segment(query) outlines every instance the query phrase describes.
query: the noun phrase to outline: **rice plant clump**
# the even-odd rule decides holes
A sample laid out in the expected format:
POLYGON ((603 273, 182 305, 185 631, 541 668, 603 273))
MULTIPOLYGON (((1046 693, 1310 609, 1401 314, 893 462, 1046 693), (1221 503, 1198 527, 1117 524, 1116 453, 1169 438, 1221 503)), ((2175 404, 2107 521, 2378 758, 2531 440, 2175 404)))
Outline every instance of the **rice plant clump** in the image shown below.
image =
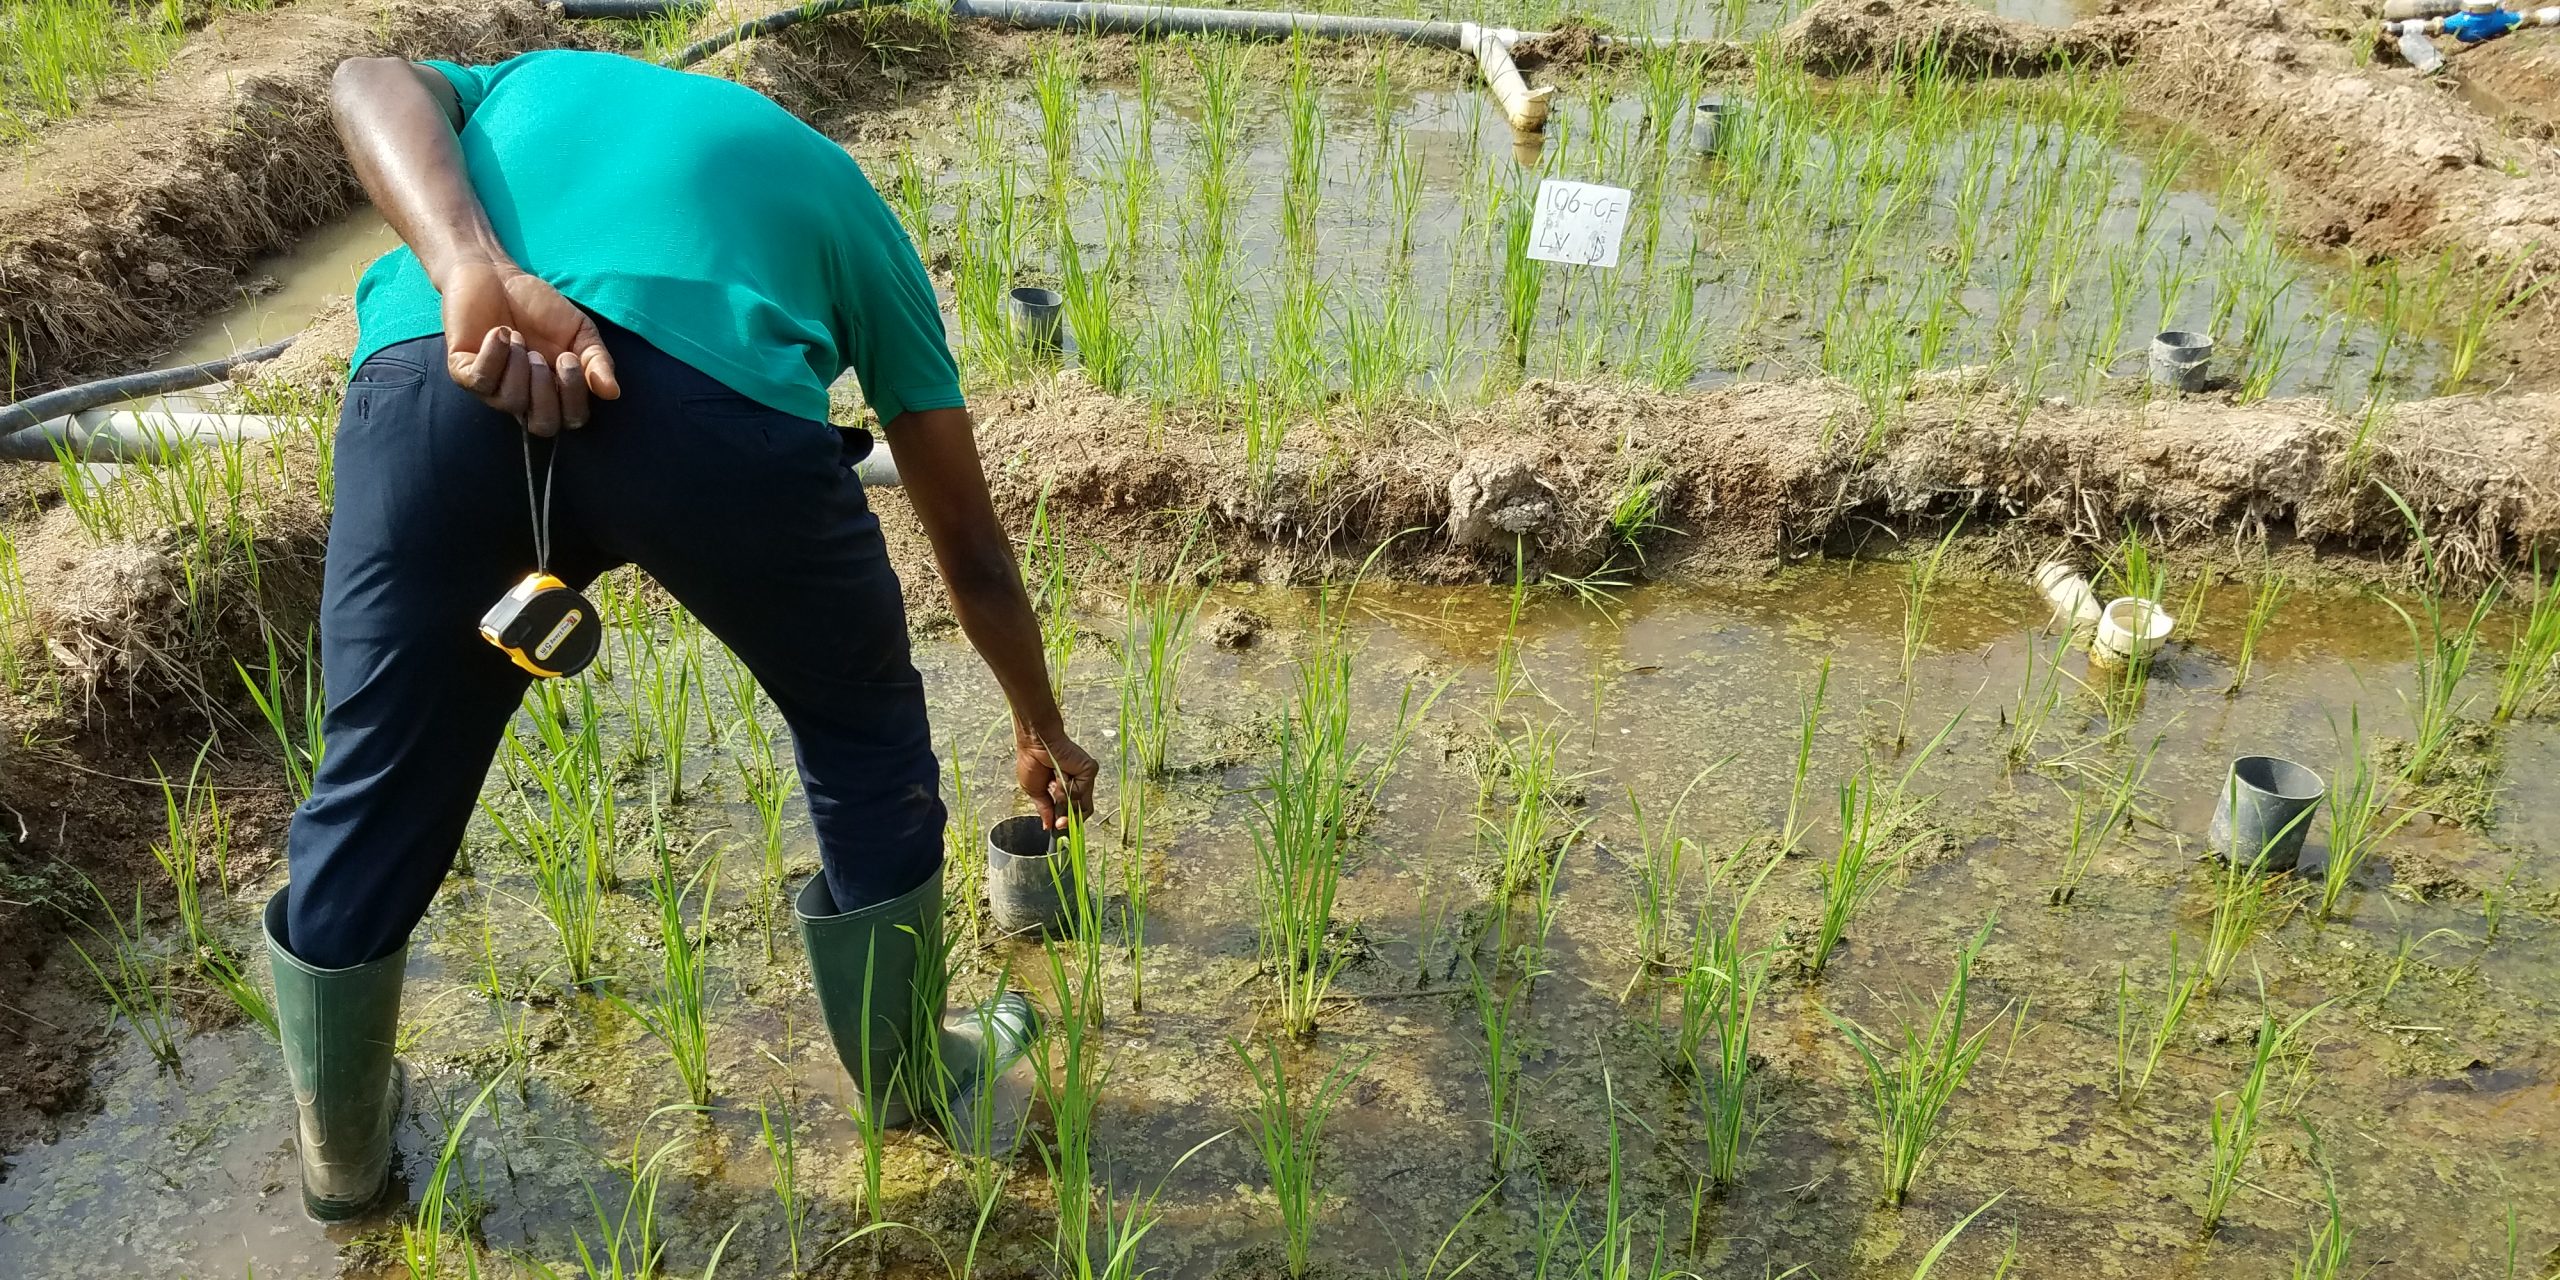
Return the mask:
POLYGON ((1925 1027, 1905 1017, 1899 1038, 1899 1049, 1889 1066, 1872 1035, 1852 1021, 1827 1015, 1849 1040, 1865 1068, 1882 1151, 1883 1195, 1888 1204, 1900 1205, 1941 1139, 1947 1109, 1982 1055, 1997 1017, 1968 1034, 1965 1029, 1973 967, 1997 920, 1989 922, 1958 952, 1954 974, 1925 1027))

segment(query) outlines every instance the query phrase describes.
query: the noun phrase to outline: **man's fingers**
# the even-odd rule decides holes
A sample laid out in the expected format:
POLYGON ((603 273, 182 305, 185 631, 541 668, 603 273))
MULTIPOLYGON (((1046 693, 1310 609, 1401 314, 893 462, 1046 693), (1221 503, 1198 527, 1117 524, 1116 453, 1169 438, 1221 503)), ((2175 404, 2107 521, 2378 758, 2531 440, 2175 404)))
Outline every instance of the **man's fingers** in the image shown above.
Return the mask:
POLYGON ((528 381, 527 406, 524 421, 527 430, 538 438, 557 435, 562 421, 561 399, 552 366, 540 358, 529 358, 527 364, 528 381))
POLYGON ((502 328, 494 328, 482 336, 476 351, 454 351, 449 354, 449 373, 457 384, 476 395, 488 397, 497 391, 506 369, 507 349, 506 331, 502 328))
POLYGON ((505 342, 506 361, 504 374, 496 391, 486 397, 496 407, 521 419, 525 417, 529 408, 530 366, 532 362, 531 351, 510 331, 505 342))
POLYGON ((584 427, 590 411, 589 390, 580 358, 576 352, 563 352, 557 358, 555 370, 562 424, 571 429, 584 427))
POLYGON ((598 398, 610 400, 619 398, 620 390, 613 360, 591 318, 583 317, 572 346, 572 351, 579 361, 585 377, 584 386, 598 398))

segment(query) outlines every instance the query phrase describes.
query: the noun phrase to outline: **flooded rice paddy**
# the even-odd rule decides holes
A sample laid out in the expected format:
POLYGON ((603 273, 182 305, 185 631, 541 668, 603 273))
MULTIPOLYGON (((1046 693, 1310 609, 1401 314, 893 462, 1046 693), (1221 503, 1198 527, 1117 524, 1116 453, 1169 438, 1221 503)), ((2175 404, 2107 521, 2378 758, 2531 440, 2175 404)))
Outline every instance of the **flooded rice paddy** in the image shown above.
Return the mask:
MULTIPOLYGON (((1079 364, 1107 389, 1164 401, 1234 403, 1257 431, 1317 404, 1496 394, 1522 377, 1619 378, 1666 388, 1827 374, 1858 388, 1884 415, 1922 371, 1971 367, 2024 408, 2139 385, 2149 335, 2166 327, 2217 334, 2216 377, 2243 397, 2323 393, 2345 410, 2433 393, 2494 373, 2466 316, 2489 295, 2448 264, 2341 265, 2302 255, 2279 235, 2271 196, 2245 157, 2219 157, 2138 115, 2122 81, 2092 72, 1966 83, 1923 71, 1904 83, 1825 83, 1771 59, 1738 79, 1662 58, 1572 77, 1543 141, 1519 142, 1482 92, 1416 87, 1389 53, 1071 41, 1043 43, 1029 78, 939 87, 851 145, 931 263, 965 367, 982 383, 1026 372, 1005 315, 1005 291, 1024 283, 1061 287, 1079 364), (1545 177, 1620 185, 1635 192, 1621 262, 1613 270, 1532 262, 1521 256, 1532 196, 1545 177), (1689 150, 1690 105, 1712 95, 1733 105, 1715 156, 1689 150)), ((285 330, 389 242, 378 221, 363 213, 267 272, 283 284, 188 344, 190 356, 285 330)))
MULTIPOLYGON (((2221 882, 2200 841, 2227 760, 2260 751, 2304 760, 2336 781, 2349 712, 2375 740, 2408 733, 2413 668, 2400 621, 2372 597, 2298 589, 2273 615, 2243 688, 2228 697, 2249 591, 2218 586, 2158 661, 2138 708, 2080 689, 2077 653, 2050 675, 2044 604, 2024 583, 1946 580, 1905 684, 1901 572, 1875 564, 1802 568, 1761 585, 1639 589, 1605 612, 1567 595, 1470 589, 1362 588, 1347 612, 1356 741, 1383 751, 1408 690, 1435 691, 1351 840, 1329 944, 1345 963, 1312 1037, 1283 1051, 1303 1082, 1345 1063, 1353 1082, 1324 1129, 1312 1275, 1907 1277, 1941 1236, 1988 1203, 1936 1264, 1935 1275, 2288 1275, 2325 1218, 2322 1168, 2331 1170, 2356 1265, 2395 1259, 2441 1277, 2541 1277, 2560 1229, 2560 929, 2560 726, 2532 716, 2469 733, 2446 769, 2495 804, 2468 828, 2420 816, 2387 837, 2323 923, 2314 918, 2328 818, 2261 924, 2164 1038, 2148 1085, 2127 1092, 2173 984, 2214 950, 2221 882), (1885 1206, 1877 1120, 1844 1021, 1890 1039, 1946 987, 1960 948, 1987 924, 1965 1026, 1984 1046, 1903 1206, 1885 1206), (1747 1154, 1730 1186, 1709 1187, 1709 1112, 1674 1049, 1694 924, 1718 927, 1763 865, 1738 936, 1770 965, 1751 1040, 1747 1154), (1899 852, 1814 976, 1824 869, 1841 845, 1838 787, 1862 773, 1926 804, 1892 825, 1899 852), (2199 1233, 2215 1124, 2249 1081, 2262 1004, 2281 1022, 2310 1016, 2264 1074, 2262 1108, 2217 1233, 2199 1233), (1541 833, 1553 894, 1497 889, 1531 741, 1552 750, 1541 833), (1648 830, 1688 841, 1658 966, 1642 961, 1648 830), (2147 753, 2129 827, 2098 844, 2063 906, 2077 798, 2084 827, 2147 753), (1515 1102, 1496 1130, 1476 973, 1505 997, 1515 1102), (1823 709, 1799 768, 1803 705, 1829 662, 1823 709), (2017 729, 2042 687, 2053 708, 2023 752, 2017 729)), ((484 820, 413 947, 402 1048, 410 1072, 399 1168, 412 1207, 473 1098, 500 1081, 461 1136, 442 1266, 458 1276, 467 1238, 482 1274, 577 1274, 578 1252, 661 1250, 665 1275, 698 1275, 723 1239, 722 1274, 781 1275, 800 1267, 821 1275, 1056 1275, 1054 1186, 1033 1146, 989 1165, 956 1160, 928 1137, 890 1139, 877 1209, 863 1205, 862 1152, 742 781, 763 757, 747 715, 788 744, 768 710, 734 702, 716 643, 681 724, 683 800, 667 800, 666 716, 632 693, 684 647, 663 604, 618 591, 632 640, 591 675, 619 813, 594 992, 566 986, 526 858, 484 820), (665 1049, 612 996, 643 1001, 660 979, 647 877, 660 846, 720 865, 709 934, 713 1103, 691 1112, 665 1049), (762 1134, 788 1124, 791 1177, 762 1134), (906 1225, 842 1244, 874 1216, 906 1225)), ((1255 1087, 1235 1044, 1263 1045, 1274 1024, 1257 932, 1256 836, 1279 725, 1313 644, 1310 592, 1217 586, 1180 673, 1164 778, 1107 783, 1096 839, 1108 867, 1093 1179, 1125 1197, 1162 1188, 1142 1264, 1163 1277, 1282 1275, 1282 1230, 1261 1159, 1242 1130, 1255 1087), (1114 838, 1142 786, 1146 833, 1134 858, 1114 838), (1131 945, 1143 942, 1144 1010, 1132 1009, 1131 945)), ((283 1073, 260 1031, 237 1026, 186 1035, 170 1072, 126 1035, 96 1069, 98 1112, 14 1156, 0 1191, 0 1275, 405 1275, 388 1225, 323 1230, 300 1217, 283 1073)), ((1015 806, 992 681, 949 636, 919 646, 949 773, 956 854, 1015 806)), ((1052 648, 1069 647, 1069 723, 1108 763, 1123 740, 1119 603, 1090 593, 1052 648)), ((1053 1004, 1040 945, 990 937, 964 912, 965 988, 984 989, 1000 969, 1053 1004)), ((816 866, 796 798, 778 845, 790 880, 816 866)), ((237 885, 220 926, 246 949, 258 884, 237 885)), ((507 814, 527 779, 498 767, 484 799, 507 814)))

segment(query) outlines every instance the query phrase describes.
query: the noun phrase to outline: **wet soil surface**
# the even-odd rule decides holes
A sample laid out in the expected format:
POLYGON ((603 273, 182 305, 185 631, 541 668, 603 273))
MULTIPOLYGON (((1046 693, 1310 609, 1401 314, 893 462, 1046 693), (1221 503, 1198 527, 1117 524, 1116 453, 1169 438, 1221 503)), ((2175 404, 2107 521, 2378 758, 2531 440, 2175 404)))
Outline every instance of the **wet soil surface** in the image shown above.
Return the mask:
MULTIPOLYGON (((1500 591, 1370 587, 1352 606, 1359 735, 1383 745, 1405 688, 1440 689, 1358 838, 1336 918, 1350 960, 1314 1039, 1288 1052, 1307 1080, 1349 1054, 1359 1080, 1325 1133, 1320 1267, 1345 1276, 1477 1255, 1483 1274, 1534 1273, 1542 1223, 1598 1240, 1616 1118, 1618 1181, 1640 1254, 1709 1276, 1897 1276, 1977 1205, 2001 1195, 1940 1266, 1985 1275, 2012 1251, 2028 1274, 2279 1274, 2306 1244, 2322 1197, 2310 1132, 2335 1175, 2358 1259, 2428 1258, 2431 1275, 2503 1277, 2511 1208, 2527 1261, 2560 1240, 2560 1006, 2560 844, 2560 728, 2537 717, 2466 737, 2460 796, 2494 798, 2467 828, 2421 816, 2390 839, 2323 924, 2301 903, 2280 912, 2171 1037, 2151 1085, 2119 1102, 2119 1012, 2141 1027, 2172 979, 2206 953, 2216 881, 2199 842, 2227 760, 2266 751, 2333 773, 2349 713, 2376 742, 2404 731, 2410 660, 2399 621, 2371 597, 2300 591, 2277 610, 2244 687, 2229 696, 2247 590, 2185 591, 2200 561, 2177 561, 2168 594, 2184 617, 2137 707, 2110 717, 2074 654, 2052 675, 2041 600, 2011 581, 1945 581, 1905 692, 1898 567, 1811 567, 1760 585, 1639 591, 1608 612, 1540 592, 1521 617, 1517 691, 1491 723, 1507 605, 1500 591), (1828 658, 1828 696, 1800 797, 1805 833, 1750 906, 1745 935, 1781 961, 1760 1013, 1760 1137, 1738 1186, 1693 1202, 1700 1106, 1664 1063, 1676 994, 1634 954, 1644 851, 1631 799, 1656 823, 1708 765, 1671 827, 1696 841, 1671 928, 1683 940, 1712 868, 1759 865, 1789 813, 1801 700, 1828 658), (1533 726, 1557 741, 1558 909, 1519 1009, 1522 1139, 1506 1179, 1492 1176, 1483 1051, 1465 957, 1494 965, 1493 923, 1522 938, 1536 904, 1489 900, 1490 836, 1518 798, 1477 762, 1533 726), (1874 1123, 1837 1016, 1887 1032, 1945 984, 1959 944, 1990 921, 1971 1001, 1991 1044, 1905 1207, 1879 1207, 1874 1123), (1867 763, 1931 796, 1910 855, 1865 906, 1819 978, 1800 965, 1820 901, 1815 869, 1838 844, 1833 788, 1867 763), (2242 1084, 2262 996, 2280 1018, 2319 1009, 2277 1072, 2244 1185, 2218 1235, 2197 1233, 2211 1108, 2242 1084), (2053 906, 2076 796, 2089 805, 2146 752, 2152 759, 2130 829, 2103 844, 2067 906, 2053 906), (2012 757, 2017 725, 2056 690, 2032 745, 2012 757)), ((859 1147, 737 775, 743 738, 714 669, 692 714, 677 846, 724 865, 712 921, 714 1106, 702 1116, 660 1110, 681 1095, 663 1050, 611 1000, 563 987, 525 862, 483 824, 417 941, 402 1035, 412 1081, 399 1144, 407 1198, 482 1085, 507 1077, 462 1142, 467 1222, 497 1275, 603 1243, 636 1171, 661 1149, 654 1225, 669 1271, 693 1272, 732 1226, 724 1269, 782 1275, 791 1256, 757 1108, 796 1119, 806 1259, 861 1225, 859 1147)), ((1247 646, 1199 645, 1183 670, 1169 777, 1151 785, 1142 856, 1111 855, 1098 1179, 1166 1190, 1146 1258, 1166 1276, 1267 1275, 1279 1235, 1258 1159, 1238 1134, 1176 1159, 1240 1119, 1252 1087, 1230 1044, 1268 1025, 1254 929, 1253 806, 1311 617, 1307 593, 1219 586, 1208 611, 1266 621, 1247 646), (1145 1010, 1131 1009, 1129 876, 1145 884, 1145 1010)), ((186 1036, 178 1072, 162 1071, 121 1030, 88 1085, 96 1112, 16 1155, 0 1195, 0 1272, 28 1276, 397 1274, 382 1223, 323 1231, 299 1218, 281 1072, 259 1032, 241 1026, 186 1036)), ((940 1274, 926 1237, 958 1259, 977 1215, 954 1162, 929 1138, 898 1137, 886 1152, 887 1217, 914 1225, 828 1254, 820 1274, 940 1274)), ((1010 810, 992 686, 965 647, 946 639, 919 651, 947 754, 970 793, 951 796, 959 837, 1010 810)), ((974 1265, 988 1276, 1045 1273, 1052 1211, 1037 1159, 1015 1159, 974 1265)), ((1069 680, 1072 723, 1108 757, 1119 694, 1117 602, 1089 595, 1069 680)), ((613 990, 641 999, 656 983, 643 829, 625 844, 603 950, 613 990)), ((624 711, 637 667, 598 673, 624 814, 647 813, 655 769, 624 711)), ((1036 946, 996 940, 977 950, 963 987, 1045 970, 1036 946)), ((223 932, 244 947, 271 870, 237 883, 219 911, 223 932)), ((790 876, 815 866, 795 799, 784 849, 790 876)), ((2323 821, 2295 881, 2317 881, 2327 845, 2323 821)))

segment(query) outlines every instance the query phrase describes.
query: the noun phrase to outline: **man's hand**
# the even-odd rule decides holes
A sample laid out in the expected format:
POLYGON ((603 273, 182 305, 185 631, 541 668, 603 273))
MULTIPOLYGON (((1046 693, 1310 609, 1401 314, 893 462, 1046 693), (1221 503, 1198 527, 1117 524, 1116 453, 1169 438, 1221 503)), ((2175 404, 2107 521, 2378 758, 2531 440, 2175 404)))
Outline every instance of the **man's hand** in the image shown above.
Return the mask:
POLYGON ((542 280, 509 264, 477 261, 448 268, 437 283, 442 295, 450 377, 489 405, 519 419, 536 436, 552 436, 561 426, 582 427, 589 417, 590 398, 614 399, 620 394, 611 359, 591 318, 542 280))
POLYGON ((1070 810, 1080 818, 1092 813, 1098 768, 1095 758, 1062 733, 1039 735, 1017 725, 1016 736, 1016 764, 1018 781, 1024 793, 1032 799, 1047 830, 1060 830, 1066 825, 1064 811, 1070 810))

